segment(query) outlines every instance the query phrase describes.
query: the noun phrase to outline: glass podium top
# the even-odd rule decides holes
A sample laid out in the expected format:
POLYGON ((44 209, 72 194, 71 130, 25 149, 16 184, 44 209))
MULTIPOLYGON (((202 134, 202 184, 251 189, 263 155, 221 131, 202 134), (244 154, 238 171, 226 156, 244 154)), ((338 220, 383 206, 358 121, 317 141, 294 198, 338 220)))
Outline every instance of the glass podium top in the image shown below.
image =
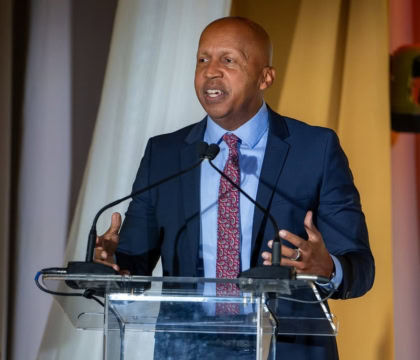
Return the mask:
POLYGON ((152 284, 155 286, 161 285, 164 289, 196 289, 199 293, 200 285, 209 284, 235 284, 244 292, 259 293, 270 292, 284 294, 290 294, 295 290, 309 287, 306 280, 312 280, 312 276, 303 277, 296 280, 260 279, 243 278, 235 279, 223 279, 196 277, 163 277, 120 275, 106 275, 84 274, 73 275, 63 274, 44 274, 42 280, 48 289, 56 291, 57 283, 64 282, 68 285, 68 289, 61 288, 70 292, 71 288, 80 290, 87 289, 92 289, 110 292, 141 292, 149 288, 152 284))
MULTIPOLYGON (((333 315, 329 312, 328 305, 322 301, 325 296, 314 284, 310 276, 305 279, 289 280, 253 279, 221 279, 186 277, 157 277, 83 274, 76 275, 58 274, 43 274, 42 281, 49 290, 62 293, 83 294, 86 290, 100 298, 104 298, 105 306, 112 316, 108 316, 107 329, 118 328, 124 323, 125 328, 132 331, 161 332, 221 333, 230 334, 256 334, 259 319, 264 315, 266 326, 274 328, 277 334, 292 335, 314 335, 335 336, 337 332, 337 323, 333 315), (219 284, 231 284, 235 292, 221 296, 216 289, 219 284)), ((74 326, 79 329, 104 330, 104 308, 97 303, 81 296, 55 296, 56 299, 74 326)))

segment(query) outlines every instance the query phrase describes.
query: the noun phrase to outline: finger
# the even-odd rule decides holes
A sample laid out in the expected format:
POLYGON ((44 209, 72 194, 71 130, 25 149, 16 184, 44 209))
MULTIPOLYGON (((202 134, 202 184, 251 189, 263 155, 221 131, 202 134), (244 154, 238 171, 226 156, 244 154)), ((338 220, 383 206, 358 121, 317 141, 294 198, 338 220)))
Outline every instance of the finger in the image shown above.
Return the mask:
MULTIPOLYGON (((281 249, 281 253, 283 257, 284 256, 291 258, 296 256, 296 250, 289 247, 283 245, 281 249)), ((270 240, 267 245, 271 250, 273 245, 273 240, 270 240)), ((270 254, 270 259, 271 257, 271 253, 267 252, 267 254, 270 254)), ((263 254, 262 257, 264 258, 263 254)))
POLYGON ((283 257, 281 260, 281 266, 284 266, 293 267, 300 271, 304 269, 306 265, 302 262, 300 261, 296 261, 286 258, 283 257))
POLYGON ((264 260, 266 260, 271 261, 272 257, 272 254, 269 252, 263 252, 261 255, 264 260))
POLYGON ((298 236, 285 230, 280 230, 279 234, 282 239, 286 240, 298 248, 304 249, 307 241, 298 236))
POLYGON ((118 234, 119 231, 121 226, 121 217, 120 213, 116 212, 114 212, 111 217, 111 223, 110 227, 106 232, 104 235, 105 235, 108 237, 118 234))
POLYGON ((120 270, 119 273, 121 275, 131 275, 130 271, 126 270, 120 270))
POLYGON ((102 236, 97 236, 96 239, 95 247, 95 251, 102 250, 104 249, 104 237, 102 236))
POLYGON ((119 232, 121 225, 121 217, 120 213, 116 212, 115 211, 112 215, 111 219, 110 234, 116 234, 119 232))
POLYGON ((95 248, 94 258, 95 262, 96 260, 101 261, 106 261, 108 258, 109 257, 107 252, 102 248, 95 248))
POLYGON ((94 253, 94 257, 97 259, 102 259, 104 260, 113 255, 112 248, 110 251, 107 247, 101 246, 96 246, 95 249, 94 253))
POLYGON ((97 247, 95 247, 94 252, 94 258, 96 259, 100 259, 101 257, 101 253, 103 250, 103 248, 97 247))
POLYGON ((104 265, 108 266, 112 268, 116 271, 119 271, 120 269, 120 267, 116 264, 112 262, 104 260, 102 260, 97 258, 93 260, 96 263, 100 263, 104 265))
POLYGON ((287 258, 292 258, 296 257, 296 254, 297 250, 295 249, 293 249, 287 246, 282 246, 282 256, 289 257, 287 258))
POLYGON ((320 239, 320 234, 313 222, 313 213, 312 211, 308 211, 305 217, 304 222, 304 226, 306 231, 308 235, 308 240, 316 240, 320 239))
POLYGON ((264 260, 263 263, 263 265, 272 265, 272 254, 269 252, 263 252, 261 255, 264 260))

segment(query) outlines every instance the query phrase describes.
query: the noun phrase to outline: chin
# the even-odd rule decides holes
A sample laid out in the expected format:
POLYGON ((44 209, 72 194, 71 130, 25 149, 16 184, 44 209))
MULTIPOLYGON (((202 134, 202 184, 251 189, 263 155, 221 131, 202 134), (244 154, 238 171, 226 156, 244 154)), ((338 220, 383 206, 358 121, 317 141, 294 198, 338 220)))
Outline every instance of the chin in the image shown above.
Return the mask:
POLYGON ((229 110, 224 107, 218 106, 211 106, 205 105, 207 106, 203 106, 203 107, 206 112, 213 120, 217 120, 225 118, 229 114, 229 110))
POLYGON ((214 113, 216 112, 211 113, 207 112, 208 115, 216 122, 220 124, 224 122, 226 119, 228 114, 224 113, 214 113))

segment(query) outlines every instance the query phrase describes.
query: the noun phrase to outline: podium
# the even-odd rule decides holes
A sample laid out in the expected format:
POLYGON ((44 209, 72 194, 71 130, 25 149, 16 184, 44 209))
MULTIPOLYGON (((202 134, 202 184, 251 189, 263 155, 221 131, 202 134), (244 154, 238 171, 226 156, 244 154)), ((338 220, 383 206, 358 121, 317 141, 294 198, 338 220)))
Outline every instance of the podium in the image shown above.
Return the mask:
POLYGON ((64 293, 83 293, 103 298, 103 307, 92 300, 79 296, 54 296, 75 328, 83 330, 99 330, 104 332, 104 360, 157 359, 261 359, 276 359, 276 340, 278 336, 298 336, 302 335, 319 336, 336 336, 338 329, 338 323, 325 302, 321 301, 325 293, 315 285, 310 276, 295 280, 241 279, 222 279, 175 277, 154 277, 86 274, 74 275, 45 273, 41 279, 49 290, 64 293), (219 296, 216 290, 218 284, 233 284, 234 294, 219 296))

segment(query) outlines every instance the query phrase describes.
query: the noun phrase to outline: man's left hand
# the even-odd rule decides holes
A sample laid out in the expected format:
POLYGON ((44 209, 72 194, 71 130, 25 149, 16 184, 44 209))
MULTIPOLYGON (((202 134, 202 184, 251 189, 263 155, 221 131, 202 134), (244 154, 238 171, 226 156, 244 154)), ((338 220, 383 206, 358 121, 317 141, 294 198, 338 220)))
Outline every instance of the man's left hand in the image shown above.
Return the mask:
MULTIPOLYGON (((281 250, 282 254, 281 265, 286 266, 295 267, 298 274, 301 273, 316 275, 331 278, 334 267, 333 261, 325 245, 321 234, 315 226, 313 222, 313 215, 312 211, 308 211, 304 220, 304 226, 308 236, 308 241, 286 230, 280 230, 279 234, 281 238, 296 246, 296 250, 283 245, 281 250), (298 256, 300 257, 296 260, 292 260, 298 256)), ((264 265, 271 265, 272 256, 270 252, 263 252, 262 256, 264 260, 264 265)), ((273 240, 269 240, 268 246, 272 248, 273 240)))

